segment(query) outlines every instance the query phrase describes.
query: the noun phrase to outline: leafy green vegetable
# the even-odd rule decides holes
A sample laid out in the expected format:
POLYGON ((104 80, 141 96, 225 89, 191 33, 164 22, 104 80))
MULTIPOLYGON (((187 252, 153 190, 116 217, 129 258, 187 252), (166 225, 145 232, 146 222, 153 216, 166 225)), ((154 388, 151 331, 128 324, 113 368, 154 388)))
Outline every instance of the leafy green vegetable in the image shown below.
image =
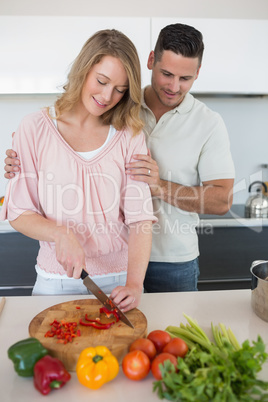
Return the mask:
POLYGON ((161 370, 163 379, 155 382, 153 388, 161 399, 165 398, 172 401, 192 401, 196 402, 209 401, 235 402, 240 401, 249 402, 255 400, 268 401, 268 393, 264 393, 268 388, 268 382, 257 379, 257 374, 261 371, 263 363, 267 361, 268 355, 265 351, 265 345, 259 335, 256 342, 253 341, 251 346, 247 339, 241 346, 238 342, 233 332, 222 324, 218 326, 212 326, 212 331, 215 343, 211 342, 205 333, 198 325, 197 321, 185 315, 189 323, 185 327, 182 323, 180 327, 170 326, 165 330, 173 336, 178 336, 184 339, 187 343, 190 350, 184 359, 178 358, 178 372, 176 372, 174 367, 167 361, 162 365, 161 370))

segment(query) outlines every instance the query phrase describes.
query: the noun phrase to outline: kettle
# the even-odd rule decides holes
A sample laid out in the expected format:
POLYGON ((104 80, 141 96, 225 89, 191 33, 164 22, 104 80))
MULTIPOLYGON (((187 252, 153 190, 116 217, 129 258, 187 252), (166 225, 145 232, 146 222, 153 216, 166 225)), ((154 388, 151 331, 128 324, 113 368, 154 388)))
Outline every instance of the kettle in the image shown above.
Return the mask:
MULTIPOLYGON (((256 194, 249 197, 246 203, 245 210, 245 217, 248 218, 267 218, 268 216, 268 197, 265 195, 263 195, 260 187, 259 186, 256 190, 256 194)), ((250 184, 248 191, 251 192, 252 187, 256 185, 256 184, 261 185, 264 189, 266 194, 267 192, 267 187, 265 183, 260 181, 255 181, 250 184)))

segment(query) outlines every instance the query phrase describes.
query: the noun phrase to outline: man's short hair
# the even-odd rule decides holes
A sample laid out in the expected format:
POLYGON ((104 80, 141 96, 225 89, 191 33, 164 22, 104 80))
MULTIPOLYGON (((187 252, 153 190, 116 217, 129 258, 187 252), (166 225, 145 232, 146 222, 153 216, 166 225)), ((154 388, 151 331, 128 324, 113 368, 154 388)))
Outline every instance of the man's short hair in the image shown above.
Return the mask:
POLYGON ((199 65, 201 65, 204 48, 203 38, 202 33, 197 30, 191 26, 179 23, 175 23, 177 24, 172 24, 165 27, 161 30, 156 43, 154 51, 155 57, 155 62, 160 61, 164 50, 168 50, 172 51, 177 54, 180 54, 185 57, 195 58, 198 57, 199 61, 199 65))

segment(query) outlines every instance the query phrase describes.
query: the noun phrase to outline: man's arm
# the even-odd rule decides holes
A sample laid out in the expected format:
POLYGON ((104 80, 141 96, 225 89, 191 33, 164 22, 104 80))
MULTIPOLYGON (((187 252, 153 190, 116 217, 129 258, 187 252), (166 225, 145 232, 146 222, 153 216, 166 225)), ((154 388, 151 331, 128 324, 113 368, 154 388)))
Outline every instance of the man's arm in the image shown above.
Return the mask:
POLYGON ((228 212, 232 204, 233 196, 233 187, 234 179, 220 179, 222 180, 217 180, 202 182, 203 186, 184 186, 176 183, 160 180, 160 186, 156 187, 155 191, 152 191, 152 195, 176 207, 189 212, 195 212, 201 214, 212 214, 223 215, 228 212))
POLYGON ((142 181, 149 184, 153 198, 154 196, 176 207, 189 212, 195 212, 201 214, 211 214, 224 215, 231 208, 233 197, 233 187, 234 179, 224 179, 208 181, 202 183, 202 186, 186 186, 160 179, 158 166, 155 160, 152 159, 150 155, 136 155, 137 162, 133 162, 126 165, 126 173, 134 180, 142 181))

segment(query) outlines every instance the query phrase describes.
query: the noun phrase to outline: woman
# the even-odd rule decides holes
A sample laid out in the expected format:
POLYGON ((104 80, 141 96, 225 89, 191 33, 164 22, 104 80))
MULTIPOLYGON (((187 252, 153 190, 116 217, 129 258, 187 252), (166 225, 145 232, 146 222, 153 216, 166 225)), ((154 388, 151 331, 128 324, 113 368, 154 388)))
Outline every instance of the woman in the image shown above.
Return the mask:
POLYGON ((133 154, 147 153, 144 135, 141 131, 143 124, 139 117, 141 92, 140 64, 135 46, 125 35, 115 30, 104 30, 96 33, 86 43, 72 65, 64 91, 53 107, 25 116, 13 138, 13 148, 19 156, 21 163, 21 171, 8 185, 0 219, 7 219, 16 230, 32 238, 40 240, 40 248, 37 259, 37 278, 32 294, 80 294, 87 291, 79 280, 82 268, 110 295, 122 310, 127 311, 138 305, 143 288, 143 281, 151 250, 151 227, 154 220, 149 187, 145 183, 132 181, 125 175, 125 164, 129 162, 133 154))

